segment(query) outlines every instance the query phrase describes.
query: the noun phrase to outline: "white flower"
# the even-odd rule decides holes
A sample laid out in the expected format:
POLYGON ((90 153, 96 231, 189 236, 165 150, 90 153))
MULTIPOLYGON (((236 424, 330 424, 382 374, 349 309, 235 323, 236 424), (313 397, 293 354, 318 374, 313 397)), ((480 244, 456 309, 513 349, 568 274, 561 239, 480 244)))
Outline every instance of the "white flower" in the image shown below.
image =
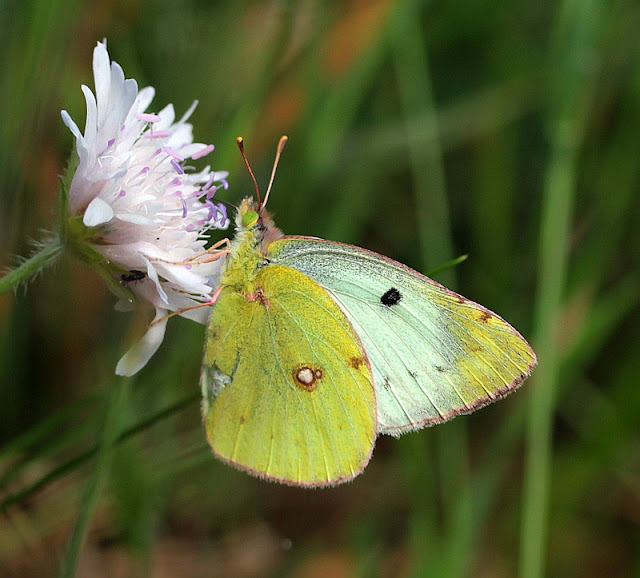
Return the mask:
POLYGON ((150 86, 139 91, 135 79, 125 79, 122 68, 110 59, 104 42, 97 45, 92 56, 96 95, 86 86, 81 86, 88 106, 84 136, 66 111, 62 111, 62 118, 75 137, 79 162, 68 192, 69 218, 82 218, 83 239, 109 263, 111 276, 156 307, 156 322, 147 333, 119 362, 115 372, 121 375, 132 375, 144 366, 163 341, 168 312, 175 312, 200 322, 206 322, 209 307, 180 311, 209 301, 220 274, 223 259, 217 259, 215 254, 204 255, 209 230, 226 228, 229 223, 224 205, 214 203, 212 197, 220 185, 227 189, 226 172, 213 172, 208 166, 200 172, 190 172, 184 160, 201 158, 213 150, 213 146, 193 142, 192 125, 186 122, 196 107, 196 101, 177 123, 171 103, 156 114, 146 112, 156 91, 150 86))

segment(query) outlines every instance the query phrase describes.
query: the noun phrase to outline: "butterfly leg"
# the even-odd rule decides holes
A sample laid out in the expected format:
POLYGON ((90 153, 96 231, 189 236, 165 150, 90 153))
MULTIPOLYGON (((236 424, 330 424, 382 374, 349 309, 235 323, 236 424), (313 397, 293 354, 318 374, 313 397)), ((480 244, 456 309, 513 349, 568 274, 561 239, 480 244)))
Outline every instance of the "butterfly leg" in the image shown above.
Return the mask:
POLYGON ((170 318, 176 315, 179 315, 185 312, 197 309, 204 307, 212 306, 217 300, 222 290, 222 285, 216 289, 216 290, 210 299, 204 302, 191 306, 179 309, 150 323, 149 327, 153 326, 160 322, 170 318))
POLYGON ((189 265, 213 262, 230 252, 229 248, 230 241, 228 238, 224 238, 216 243, 206 250, 193 256, 188 259, 181 261, 172 261, 160 259, 155 259, 158 261, 169 263, 176 265, 189 265), (219 248, 223 246, 225 248, 219 248))
POLYGON ((230 241, 227 237, 217 242, 205 251, 196 255, 185 262, 186 263, 197 263, 195 264, 213 262, 217 260, 222 256, 227 254, 231 251, 229 249, 230 241))

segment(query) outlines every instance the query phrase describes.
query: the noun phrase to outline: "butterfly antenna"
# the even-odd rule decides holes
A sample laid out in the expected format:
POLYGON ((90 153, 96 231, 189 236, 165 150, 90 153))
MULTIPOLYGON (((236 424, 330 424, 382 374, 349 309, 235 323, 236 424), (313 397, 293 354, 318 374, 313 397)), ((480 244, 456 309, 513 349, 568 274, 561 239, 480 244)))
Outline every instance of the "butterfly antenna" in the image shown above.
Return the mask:
POLYGON ((260 194, 259 187, 246 155, 244 150, 243 137, 237 137, 236 141, 247 169, 249 173, 254 184, 258 201, 260 204, 260 194))
POLYGON ((280 157, 285 146, 288 140, 288 136, 284 135, 280 139, 278 144, 275 158, 270 180, 268 186, 262 206, 263 208, 266 206, 275 176, 276 171, 279 161, 280 157))

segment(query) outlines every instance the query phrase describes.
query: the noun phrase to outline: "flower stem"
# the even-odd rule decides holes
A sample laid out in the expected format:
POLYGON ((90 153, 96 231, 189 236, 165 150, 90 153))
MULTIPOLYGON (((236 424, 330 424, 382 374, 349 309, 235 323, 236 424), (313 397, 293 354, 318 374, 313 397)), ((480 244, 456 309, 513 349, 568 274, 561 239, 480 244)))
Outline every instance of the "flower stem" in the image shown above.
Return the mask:
POLYGON ((19 266, 0 279, 0 295, 12 289, 16 289, 20 284, 25 282, 34 276, 55 260, 62 251, 63 247, 59 239, 55 237, 46 244, 41 247, 40 250, 19 266))

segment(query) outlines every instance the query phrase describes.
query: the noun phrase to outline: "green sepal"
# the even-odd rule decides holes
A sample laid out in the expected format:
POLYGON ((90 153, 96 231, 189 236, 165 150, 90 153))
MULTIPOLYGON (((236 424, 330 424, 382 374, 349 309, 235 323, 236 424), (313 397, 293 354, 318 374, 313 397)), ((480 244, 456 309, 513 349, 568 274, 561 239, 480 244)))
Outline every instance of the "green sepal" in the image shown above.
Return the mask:
POLYGON ((69 213, 69 191, 73 177, 79 163, 79 158, 77 154, 73 154, 70 159, 65 173, 61 180, 58 195, 58 208, 59 230, 59 237, 62 245, 66 245, 69 237, 69 231, 68 227, 69 223, 68 217, 69 213))
POLYGON ((131 302, 136 300, 135 293, 121 282, 120 275, 128 272, 121 267, 111 262, 95 249, 91 244, 99 244, 101 236, 100 228, 86 226, 81 215, 69 216, 69 192, 72 180, 79 163, 79 158, 77 154, 72 154, 67 169, 61 180, 58 197, 59 225, 59 236, 60 242, 68 252, 96 272, 105 282, 110 290, 117 296, 131 302))
POLYGON ((105 258, 100 252, 95 249, 89 241, 95 242, 99 235, 99 229, 95 227, 88 227, 83 223, 81 215, 66 219, 66 248, 71 254, 97 273, 105 282, 110 290, 117 296, 131 302, 136 300, 135 293, 121 282, 120 275, 128 271, 105 258))

